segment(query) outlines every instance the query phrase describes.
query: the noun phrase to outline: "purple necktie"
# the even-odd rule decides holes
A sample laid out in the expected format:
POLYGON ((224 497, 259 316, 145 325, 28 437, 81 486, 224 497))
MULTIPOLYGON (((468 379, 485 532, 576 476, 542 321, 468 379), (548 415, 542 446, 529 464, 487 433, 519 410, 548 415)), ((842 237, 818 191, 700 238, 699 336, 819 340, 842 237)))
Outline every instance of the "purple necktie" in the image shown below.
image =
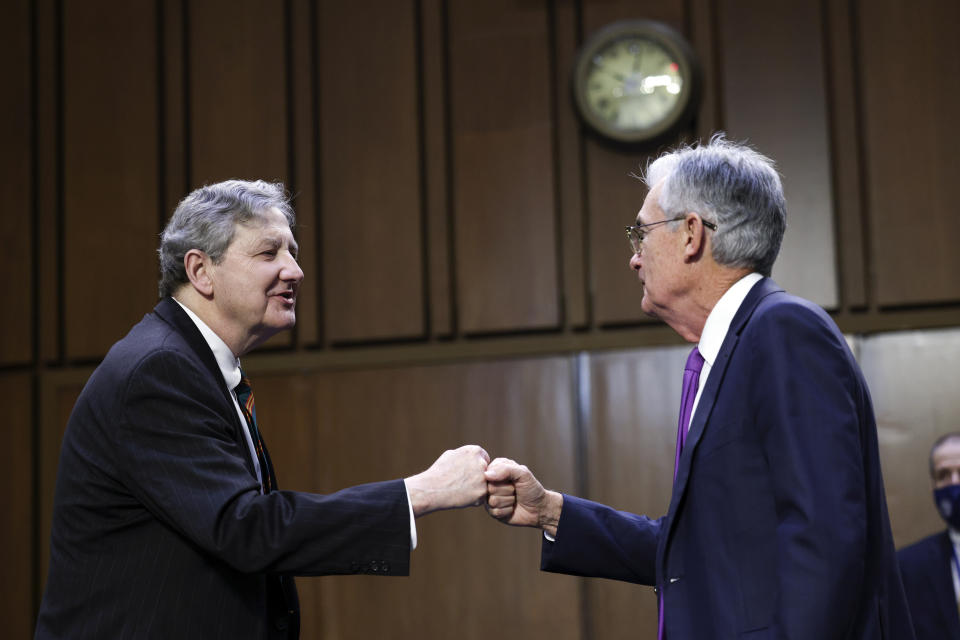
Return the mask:
MULTIPOLYGON (((705 360, 695 346, 688 356, 684 372, 680 411, 678 425, 674 474, 675 482, 681 453, 685 443, 699 384, 700 373, 705 360)), ((658 640, 663 640, 664 622, 664 595, 661 587, 658 616, 658 640)))
POLYGON ((681 453, 686 440, 689 425, 691 420, 694 403, 698 389, 700 373, 704 364, 704 360, 697 347, 694 347, 687 359, 683 377, 683 383, 677 435, 674 475, 675 482, 681 453))

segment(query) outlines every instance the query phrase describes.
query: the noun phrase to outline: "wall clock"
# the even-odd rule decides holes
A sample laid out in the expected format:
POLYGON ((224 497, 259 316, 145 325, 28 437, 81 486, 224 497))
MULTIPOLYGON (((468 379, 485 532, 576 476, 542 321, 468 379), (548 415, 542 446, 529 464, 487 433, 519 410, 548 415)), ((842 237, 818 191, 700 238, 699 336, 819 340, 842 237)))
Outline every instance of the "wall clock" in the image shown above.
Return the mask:
POLYGON ((576 108, 587 127, 605 138, 618 143, 633 144, 649 143, 667 138, 688 124, 698 104, 700 76, 699 66, 691 47, 679 33, 662 23, 645 20, 632 20, 613 23, 590 35, 577 55, 573 75, 573 91, 576 108))

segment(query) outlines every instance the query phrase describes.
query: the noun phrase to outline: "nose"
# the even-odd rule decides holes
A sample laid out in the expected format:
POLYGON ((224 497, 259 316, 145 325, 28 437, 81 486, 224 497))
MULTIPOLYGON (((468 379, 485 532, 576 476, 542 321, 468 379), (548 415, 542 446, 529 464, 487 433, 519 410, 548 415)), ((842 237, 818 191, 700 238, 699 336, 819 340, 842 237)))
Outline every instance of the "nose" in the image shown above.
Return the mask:
POLYGON ((634 253, 631 257, 629 264, 631 269, 637 271, 641 268, 640 259, 640 253, 634 253))
POLYGON ((281 281, 299 283, 304 279, 304 273, 297 261, 290 252, 285 252, 285 263, 281 271, 280 275, 281 281))

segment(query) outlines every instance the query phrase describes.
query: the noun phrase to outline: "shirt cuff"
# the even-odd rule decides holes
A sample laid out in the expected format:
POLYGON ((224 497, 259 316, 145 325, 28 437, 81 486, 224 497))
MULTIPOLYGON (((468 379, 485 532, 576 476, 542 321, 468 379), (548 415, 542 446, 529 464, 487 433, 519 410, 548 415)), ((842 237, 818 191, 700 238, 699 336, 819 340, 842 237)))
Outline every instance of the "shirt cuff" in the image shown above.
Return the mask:
POLYGON ((404 485, 407 496, 409 514, 410 528, 411 550, 415 550, 417 546, 417 533, 414 514, 412 508, 412 504, 409 493, 409 489, 407 487, 405 479, 404 481, 404 485))

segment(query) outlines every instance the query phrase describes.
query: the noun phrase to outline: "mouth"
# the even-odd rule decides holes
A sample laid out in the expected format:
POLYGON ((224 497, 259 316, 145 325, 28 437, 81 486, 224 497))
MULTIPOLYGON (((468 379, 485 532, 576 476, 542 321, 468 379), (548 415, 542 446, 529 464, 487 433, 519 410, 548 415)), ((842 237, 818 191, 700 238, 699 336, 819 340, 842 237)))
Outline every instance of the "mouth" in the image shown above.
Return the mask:
POLYGON ((296 299, 296 293, 291 290, 283 291, 270 294, 270 297, 279 298, 284 305, 291 306, 295 303, 296 299))

